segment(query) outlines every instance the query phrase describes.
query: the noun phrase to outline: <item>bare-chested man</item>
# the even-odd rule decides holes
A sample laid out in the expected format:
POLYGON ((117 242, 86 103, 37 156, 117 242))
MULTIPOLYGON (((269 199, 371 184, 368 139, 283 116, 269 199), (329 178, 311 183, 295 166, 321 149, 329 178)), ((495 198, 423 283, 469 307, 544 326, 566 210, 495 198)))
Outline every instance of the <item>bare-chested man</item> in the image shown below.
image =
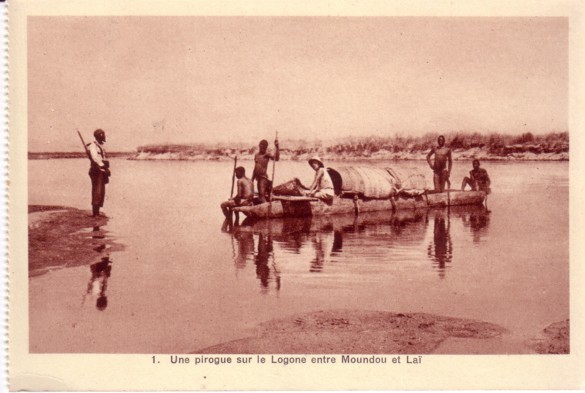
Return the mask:
POLYGON ((248 206, 253 204, 253 185, 252 181, 245 176, 245 167, 239 167, 235 169, 235 175, 237 179, 237 194, 235 198, 232 198, 225 202, 221 203, 221 208, 226 218, 229 218, 231 214, 231 208, 239 206, 248 206))
POLYGON ((473 170, 469 172, 469 177, 464 177, 461 187, 462 192, 468 184, 474 191, 483 191, 489 193, 491 181, 487 172, 484 168, 480 168, 480 164, 479 160, 475 159, 472 162, 473 170))
POLYGON ((279 160, 279 144, 278 140, 275 140, 275 152, 274 154, 267 152, 268 144, 267 140, 262 140, 259 144, 259 152, 255 154, 254 158, 255 164, 253 174, 251 179, 253 183, 255 179, 257 182, 258 196, 261 203, 265 202, 269 196, 269 185, 270 181, 267 172, 268 164, 270 159, 277 161, 279 160))
POLYGON ((451 149, 445 146, 445 140, 444 136, 438 136, 438 146, 431 149, 431 150, 427 155, 427 161, 434 174, 433 180, 434 182, 434 188, 436 192, 441 192, 445 191, 445 184, 449 179, 452 167, 452 160, 451 149), (431 160, 431 156, 434 156, 434 164, 431 160))

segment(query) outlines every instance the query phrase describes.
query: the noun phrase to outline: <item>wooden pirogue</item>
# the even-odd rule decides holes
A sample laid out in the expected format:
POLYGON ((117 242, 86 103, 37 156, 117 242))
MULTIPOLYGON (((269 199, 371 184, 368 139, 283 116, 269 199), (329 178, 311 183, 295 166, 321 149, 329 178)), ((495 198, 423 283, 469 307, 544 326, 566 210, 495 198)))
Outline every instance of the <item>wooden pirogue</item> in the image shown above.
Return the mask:
POLYGON ((240 212, 250 218, 261 219, 292 217, 300 217, 368 212, 434 208, 451 206, 478 205, 483 204, 486 194, 482 191, 467 191, 451 190, 440 193, 425 190, 405 188, 405 185, 390 168, 359 168, 352 167, 336 169, 327 168, 333 182, 336 195, 330 203, 326 203, 316 198, 304 196, 290 184, 299 184, 297 178, 275 188, 275 194, 272 201, 252 206, 245 206, 233 208, 234 212, 240 212))

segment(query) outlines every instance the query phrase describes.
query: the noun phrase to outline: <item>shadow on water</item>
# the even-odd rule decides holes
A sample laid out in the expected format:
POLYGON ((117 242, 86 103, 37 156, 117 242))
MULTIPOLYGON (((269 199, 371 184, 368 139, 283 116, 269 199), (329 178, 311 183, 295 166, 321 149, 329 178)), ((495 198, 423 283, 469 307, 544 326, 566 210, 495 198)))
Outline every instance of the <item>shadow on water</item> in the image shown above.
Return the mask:
POLYGON ((308 272, 314 274, 322 273, 328 266, 340 260, 365 259, 373 260, 378 263, 392 263, 392 261, 411 260, 413 255, 422 255, 411 250, 421 250, 432 262, 432 267, 438 274, 440 278, 444 277, 453 260, 453 242, 451 234, 452 221, 457 221, 460 228, 469 228, 474 243, 480 242, 482 236, 487 235, 489 225, 489 212, 482 206, 390 212, 364 213, 358 216, 350 215, 339 215, 252 221, 245 219, 240 226, 226 221, 221 229, 232 236, 233 261, 236 269, 244 269, 251 260, 256 268, 256 276, 264 293, 270 289, 280 290, 282 277, 277 264, 278 257, 297 255, 308 262, 308 272), (425 242, 429 229, 433 231, 429 243, 425 242), (411 254, 404 254, 404 248, 410 249, 411 254))

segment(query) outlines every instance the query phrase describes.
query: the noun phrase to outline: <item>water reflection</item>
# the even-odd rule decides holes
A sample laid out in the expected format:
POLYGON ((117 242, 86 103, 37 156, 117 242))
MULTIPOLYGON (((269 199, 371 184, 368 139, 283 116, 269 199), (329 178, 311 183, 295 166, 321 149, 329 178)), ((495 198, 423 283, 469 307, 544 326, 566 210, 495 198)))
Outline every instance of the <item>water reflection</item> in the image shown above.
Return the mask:
POLYGON ((490 212, 486 209, 482 209, 478 211, 473 211, 465 212, 462 216, 463 225, 469 228, 473 236, 473 243, 476 244, 480 243, 482 237, 487 235, 490 222, 490 212))
POLYGON ((106 236, 104 231, 103 230, 102 231, 100 226, 94 226, 92 230, 92 236, 90 236, 94 239, 105 239, 106 236))
POLYGON ((309 271, 312 273, 318 273, 322 271, 325 260, 326 247, 325 242, 325 237, 323 232, 319 232, 312 238, 312 243, 315 253, 315 257, 310 263, 310 267, 309 271))
POLYGON ((96 298, 96 308, 101 311, 106 310, 108 303, 108 299, 106 294, 107 286, 107 282, 111 274, 112 266, 112 261, 109 256, 103 256, 100 261, 90 265, 91 277, 87 285, 87 289, 83 300, 88 296, 96 298))
POLYGON ((245 227, 235 224, 229 220, 225 220, 222 226, 222 231, 231 234, 232 239, 235 243, 233 246, 233 258, 234 264, 237 270, 241 270, 246 268, 248 261, 252 261, 255 267, 256 278, 258 279, 262 293, 267 293, 272 285, 277 292, 281 288, 280 273, 277 267, 274 252, 274 247, 272 235, 270 233, 260 232, 257 237, 257 248, 255 248, 255 243, 254 232, 249 230, 245 227))
POLYGON ((260 233, 258 241, 258 248, 254 259, 256 267, 256 276, 260 282, 261 288, 264 293, 268 291, 270 282, 274 282, 276 291, 280 290, 280 275, 276 266, 273 243, 272 236, 260 233))
MULTIPOLYGON (((103 311, 108 307, 108 298, 106 293, 108 280, 111 274, 112 266, 112 261, 108 252, 106 255, 102 256, 99 262, 96 262, 90 265, 91 276, 88 282, 87 287, 82 300, 82 306, 85 302, 87 297, 93 298, 97 299, 95 305, 98 310, 103 311)), ((91 231, 91 239, 102 240, 97 246, 93 247, 93 250, 101 254, 107 248, 106 235, 106 231, 99 226, 94 226, 91 231)))
POLYGON ((434 218, 433 233, 433 239, 427 250, 427 254, 432 261, 434 267, 438 272, 440 279, 445 277, 446 270, 449 266, 453 257, 453 246, 450 234, 450 211, 434 211, 433 214, 434 218))
POLYGON ((246 267, 247 261, 249 255, 253 254, 254 250, 254 238, 253 233, 249 232, 241 231, 234 231, 233 236, 237 244, 237 252, 234 256, 234 262, 237 269, 242 269, 246 267))
POLYGON ((397 268, 396 266, 411 266, 426 255, 432 262, 432 267, 440 278, 444 278, 453 261, 453 237, 451 233, 455 224, 459 233, 469 233, 468 227, 472 235, 471 242, 479 242, 481 238, 486 236, 489 228, 489 215, 484 207, 460 207, 449 209, 368 213, 357 216, 349 215, 267 220, 253 222, 246 220, 240 225, 229 225, 221 228, 230 235, 235 243, 233 260, 237 270, 245 268, 248 261, 253 261, 257 278, 262 291, 266 293, 270 287, 279 291, 282 277, 276 261, 280 260, 299 274, 299 260, 307 264, 304 271, 312 274, 325 272, 330 273, 337 262, 342 261, 347 273, 362 274, 351 265, 359 265, 382 272, 397 268))

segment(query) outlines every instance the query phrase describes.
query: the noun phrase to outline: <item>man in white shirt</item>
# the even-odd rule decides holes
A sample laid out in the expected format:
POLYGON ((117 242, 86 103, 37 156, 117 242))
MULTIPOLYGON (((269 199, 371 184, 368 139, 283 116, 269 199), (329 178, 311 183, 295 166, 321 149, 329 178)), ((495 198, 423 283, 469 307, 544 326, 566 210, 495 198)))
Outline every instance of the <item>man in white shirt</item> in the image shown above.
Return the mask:
POLYGON ((109 163, 106 159, 106 153, 103 145, 106 141, 106 136, 104 131, 98 128, 94 133, 95 140, 87 145, 90 154, 91 164, 89 172, 92 185, 92 204, 93 216, 95 217, 99 216, 99 210, 103 205, 105 197, 105 186, 109 181, 110 172, 109 167, 109 163))

